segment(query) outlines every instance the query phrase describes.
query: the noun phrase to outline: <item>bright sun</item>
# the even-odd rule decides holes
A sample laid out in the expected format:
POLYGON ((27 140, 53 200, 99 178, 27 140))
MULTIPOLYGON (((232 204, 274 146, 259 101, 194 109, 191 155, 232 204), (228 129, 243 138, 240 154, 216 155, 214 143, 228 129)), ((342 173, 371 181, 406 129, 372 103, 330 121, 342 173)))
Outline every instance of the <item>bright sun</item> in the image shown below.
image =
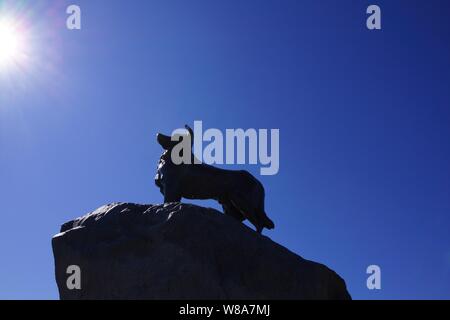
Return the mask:
POLYGON ((20 32, 13 24, 8 22, 9 21, 0 20, 0 67, 2 68, 10 66, 19 60, 22 51, 22 41, 20 32))

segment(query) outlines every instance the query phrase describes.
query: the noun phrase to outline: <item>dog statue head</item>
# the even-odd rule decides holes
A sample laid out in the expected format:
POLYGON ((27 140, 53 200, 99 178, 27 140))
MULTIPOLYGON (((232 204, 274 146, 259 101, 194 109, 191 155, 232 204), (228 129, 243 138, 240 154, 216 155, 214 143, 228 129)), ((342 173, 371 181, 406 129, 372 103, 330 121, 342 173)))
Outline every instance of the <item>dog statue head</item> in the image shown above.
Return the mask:
POLYGON ((157 134, 157 141, 162 147, 165 151, 171 151, 179 142, 187 136, 190 136, 191 142, 191 147, 193 144, 193 140, 194 136, 193 131, 188 125, 185 125, 185 129, 188 131, 188 135, 177 134, 172 137, 164 134, 160 133, 157 134))
MULTIPOLYGON (((185 129, 187 130, 188 134, 175 134, 174 136, 170 136, 160 133, 157 134, 157 141, 161 146, 164 150, 159 160, 157 171, 155 178, 155 184, 162 190, 162 182, 168 171, 175 172, 182 172, 179 170, 184 170, 186 164, 175 165, 172 160, 172 151, 175 146, 188 137, 191 139, 191 146, 192 148, 194 135, 192 129, 187 125, 185 125, 185 129)), ((182 157, 183 155, 183 150, 181 150, 179 156, 182 157)), ((191 160, 193 159, 193 155, 191 150, 191 160)))

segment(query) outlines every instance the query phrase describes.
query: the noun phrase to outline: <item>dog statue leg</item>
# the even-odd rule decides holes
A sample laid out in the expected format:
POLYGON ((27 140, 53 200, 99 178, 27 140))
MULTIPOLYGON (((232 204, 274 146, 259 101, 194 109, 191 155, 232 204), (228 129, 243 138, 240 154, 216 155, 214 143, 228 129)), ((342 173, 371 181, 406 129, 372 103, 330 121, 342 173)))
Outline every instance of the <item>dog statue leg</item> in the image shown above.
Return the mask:
POLYGON ((261 223, 256 215, 256 209, 249 205, 250 201, 244 197, 239 194, 235 193, 230 200, 234 208, 235 208, 241 213, 243 217, 249 220, 255 227, 257 232, 261 233, 263 228, 264 228, 263 224, 261 223))
POLYGON ((229 201, 225 200, 220 202, 224 211, 224 214, 228 215, 234 218, 240 222, 244 221, 245 219, 245 217, 241 214, 239 210, 233 206, 233 204, 229 201))

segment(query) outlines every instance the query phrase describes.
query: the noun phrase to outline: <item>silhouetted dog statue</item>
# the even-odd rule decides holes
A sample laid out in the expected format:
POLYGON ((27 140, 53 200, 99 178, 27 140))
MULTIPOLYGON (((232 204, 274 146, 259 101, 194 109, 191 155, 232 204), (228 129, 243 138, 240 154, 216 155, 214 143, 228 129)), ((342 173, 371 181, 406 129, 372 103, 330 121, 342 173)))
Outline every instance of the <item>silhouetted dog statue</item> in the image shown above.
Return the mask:
MULTIPOLYGON (((159 187, 161 192, 164 196, 164 203, 175 202, 179 202, 183 197, 187 199, 216 199, 222 206, 225 214, 229 215, 242 222, 247 219, 255 226, 258 233, 262 232, 263 228, 274 229, 274 223, 267 217, 264 207, 264 202, 265 194, 263 186, 257 179, 248 172, 243 170, 238 171, 226 170, 214 167, 203 163, 199 164, 194 164, 194 156, 191 151, 191 164, 182 163, 177 165, 173 163, 171 154, 174 147, 181 142, 177 141, 172 141, 171 137, 163 134, 157 134, 157 141, 165 150, 160 158, 155 180, 155 184, 159 187)), ((189 133, 191 140, 191 146, 194 139, 194 135, 191 127, 185 126, 189 133)))

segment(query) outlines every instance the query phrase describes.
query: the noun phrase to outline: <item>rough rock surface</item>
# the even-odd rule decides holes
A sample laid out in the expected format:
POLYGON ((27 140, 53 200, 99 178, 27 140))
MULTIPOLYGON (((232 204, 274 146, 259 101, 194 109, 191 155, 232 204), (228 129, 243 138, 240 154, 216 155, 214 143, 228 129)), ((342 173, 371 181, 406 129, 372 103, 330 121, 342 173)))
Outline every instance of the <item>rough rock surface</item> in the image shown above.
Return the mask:
POLYGON ((306 260, 233 219, 213 209, 180 203, 161 205, 142 205, 127 203, 116 203, 104 206, 82 217, 66 223, 61 228, 61 232, 53 237, 52 242, 55 264, 55 273, 61 299, 350 299, 345 283, 337 274, 323 265, 306 260), (78 265, 81 271, 81 289, 68 289, 66 283, 69 276, 66 271, 69 265, 78 265))

